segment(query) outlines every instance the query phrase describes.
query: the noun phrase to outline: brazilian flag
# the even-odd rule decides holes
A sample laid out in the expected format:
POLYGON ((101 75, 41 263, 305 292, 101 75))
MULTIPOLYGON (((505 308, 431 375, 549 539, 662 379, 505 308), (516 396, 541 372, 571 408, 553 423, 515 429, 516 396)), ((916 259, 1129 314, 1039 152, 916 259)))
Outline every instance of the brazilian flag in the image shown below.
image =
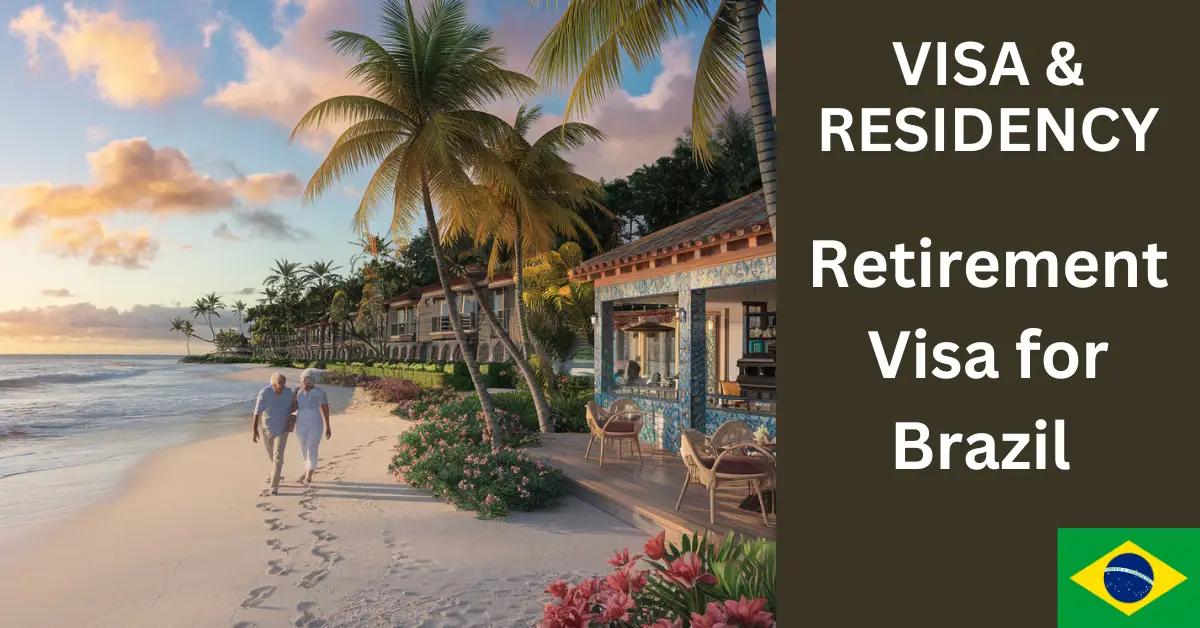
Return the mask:
POLYGON ((1063 528, 1058 530, 1058 628, 1143 628, 1200 626, 1200 528, 1063 528))

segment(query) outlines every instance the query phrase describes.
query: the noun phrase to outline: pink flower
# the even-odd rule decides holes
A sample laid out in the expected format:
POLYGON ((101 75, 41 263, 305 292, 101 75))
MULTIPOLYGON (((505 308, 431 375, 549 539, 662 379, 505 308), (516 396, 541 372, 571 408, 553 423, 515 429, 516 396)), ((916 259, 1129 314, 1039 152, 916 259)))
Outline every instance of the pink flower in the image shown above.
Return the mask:
POLYGON ((618 568, 623 567, 631 562, 631 560, 628 548, 615 552, 613 556, 605 562, 618 568))
POLYGON ((684 587, 689 589, 694 587, 698 584, 716 584, 716 578, 711 574, 704 571, 701 559, 693 552, 687 552, 671 563, 664 575, 684 587))
POLYGON ((636 592, 646 585, 647 579, 645 571, 635 569, 632 563, 606 577, 606 584, 610 589, 630 593, 636 592))
POLYGON ((711 602, 707 605, 705 614, 692 613, 691 627, 696 628, 724 628, 728 627, 749 628, 775 628, 776 622, 771 612, 765 611, 766 601, 763 597, 749 600, 743 597, 738 600, 727 600, 722 603, 711 602))
POLYGON ((560 599, 565 598, 569 590, 569 584, 560 579, 553 582, 544 591, 560 599))
POLYGON ((647 558, 654 560, 662 559, 665 555, 665 530, 647 540, 644 546, 644 551, 647 558))
POLYGON ((546 604, 543 611, 543 618, 537 623, 537 628, 586 628, 595 615, 586 611, 584 607, 564 604, 546 604))
POLYGON ((627 594, 620 591, 616 591, 608 594, 602 604, 603 612, 600 619, 605 622, 623 621, 627 621, 629 617, 628 611, 634 608, 634 600, 627 594))
POLYGON ((644 624, 641 628, 682 628, 682 621, 678 619, 671 621, 661 617, 652 624, 644 624))

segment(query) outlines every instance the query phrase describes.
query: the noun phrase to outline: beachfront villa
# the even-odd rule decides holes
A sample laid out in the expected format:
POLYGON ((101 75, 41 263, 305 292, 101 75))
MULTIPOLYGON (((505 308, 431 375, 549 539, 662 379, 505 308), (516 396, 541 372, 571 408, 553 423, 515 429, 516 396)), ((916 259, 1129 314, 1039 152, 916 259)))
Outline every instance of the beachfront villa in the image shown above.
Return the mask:
POLYGON ((571 278, 595 283, 595 400, 604 408, 617 398, 633 399, 646 414, 640 440, 668 451, 679 451, 682 430, 690 427, 709 434, 724 422, 741 420, 754 429, 765 426, 772 440, 775 436, 776 352, 776 248, 761 192, 756 192, 587 260, 571 271, 571 278))
MULTIPOLYGON (((300 359, 350 360, 381 359, 411 362, 446 362, 463 360, 462 351, 455 339, 451 321, 452 314, 459 317, 477 360, 482 363, 507 362, 509 358, 496 334, 487 321, 466 279, 457 279, 451 284, 457 299, 457 311, 451 314, 441 283, 432 284, 403 293, 386 301, 387 315, 386 355, 373 359, 368 349, 326 318, 310 321, 297 327, 297 334, 290 353, 300 359)), ((519 334, 519 322, 515 306, 515 286, 510 275, 475 280, 491 302, 482 305, 491 307, 502 328, 515 335, 519 334)))

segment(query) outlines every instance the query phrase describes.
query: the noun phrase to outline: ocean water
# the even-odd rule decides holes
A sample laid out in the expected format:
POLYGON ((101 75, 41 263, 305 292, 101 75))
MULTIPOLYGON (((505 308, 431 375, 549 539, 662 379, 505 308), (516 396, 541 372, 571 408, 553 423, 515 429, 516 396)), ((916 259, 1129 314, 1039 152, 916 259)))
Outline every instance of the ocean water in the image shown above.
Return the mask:
POLYGON ((0 356, 0 536, 19 528, 60 517, 73 509, 104 497, 116 488, 124 472, 145 455, 161 448, 248 428, 249 416, 255 395, 265 383, 244 382, 219 376, 246 368, 239 365, 180 365, 175 356, 0 356))

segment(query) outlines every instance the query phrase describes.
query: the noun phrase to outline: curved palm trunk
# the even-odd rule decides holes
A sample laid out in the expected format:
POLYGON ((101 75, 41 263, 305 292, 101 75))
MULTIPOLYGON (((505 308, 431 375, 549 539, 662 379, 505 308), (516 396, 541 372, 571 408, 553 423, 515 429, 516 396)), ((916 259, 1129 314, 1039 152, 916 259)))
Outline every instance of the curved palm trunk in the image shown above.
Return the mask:
POLYGON ((451 324, 485 416, 485 422, 491 442, 491 447, 495 451, 500 449, 498 429, 492 400, 483 381, 475 356, 469 349, 466 336, 462 326, 461 318, 457 314, 457 301, 454 295, 447 271, 431 197, 427 181, 422 178, 422 190, 426 220, 436 267, 449 309, 451 324))
MULTIPOLYGON (((554 431, 552 415, 543 390, 529 363, 519 351, 509 334, 504 331, 490 307, 481 307, 485 317, 496 336, 500 339, 506 350, 514 357, 514 361, 523 378, 529 387, 537 415, 540 432, 549 433, 554 431)), ((471 286, 472 291, 480 305, 484 304, 484 293, 473 280, 471 286)))
POLYGON ((772 114, 768 78, 763 57, 761 36, 759 28, 759 13, 762 8, 762 0, 740 0, 738 8, 738 21, 753 123, 759 166, 767 212, 773 239, 778 243, 778 233, 776 229, 776 213, 775 122, 772 114))
POLYGON ((519 212, 516 216, 515 243, 514 249, 515 257, 514 283, 519 325, 522 339, 521 354, 532 373, 532 367, 528 361, 531 351, 537 355, 543 368, 550 368, 551 362, 548 354, 529 329, 527 310, 523 300, 523 274, 524 259, 521 244, 523 237, 523 229, 519 212))
POLYGON ((520 356, 527 358, 529 350, 532 345, 531 335, 528 330, 526 310, 523 300, 523 271, 524 261, 522 247, 523 232, 521 216, 518 211, 516 215, 514 246, 515 265, 514 272, 515 298, 522 343, 520 356))

